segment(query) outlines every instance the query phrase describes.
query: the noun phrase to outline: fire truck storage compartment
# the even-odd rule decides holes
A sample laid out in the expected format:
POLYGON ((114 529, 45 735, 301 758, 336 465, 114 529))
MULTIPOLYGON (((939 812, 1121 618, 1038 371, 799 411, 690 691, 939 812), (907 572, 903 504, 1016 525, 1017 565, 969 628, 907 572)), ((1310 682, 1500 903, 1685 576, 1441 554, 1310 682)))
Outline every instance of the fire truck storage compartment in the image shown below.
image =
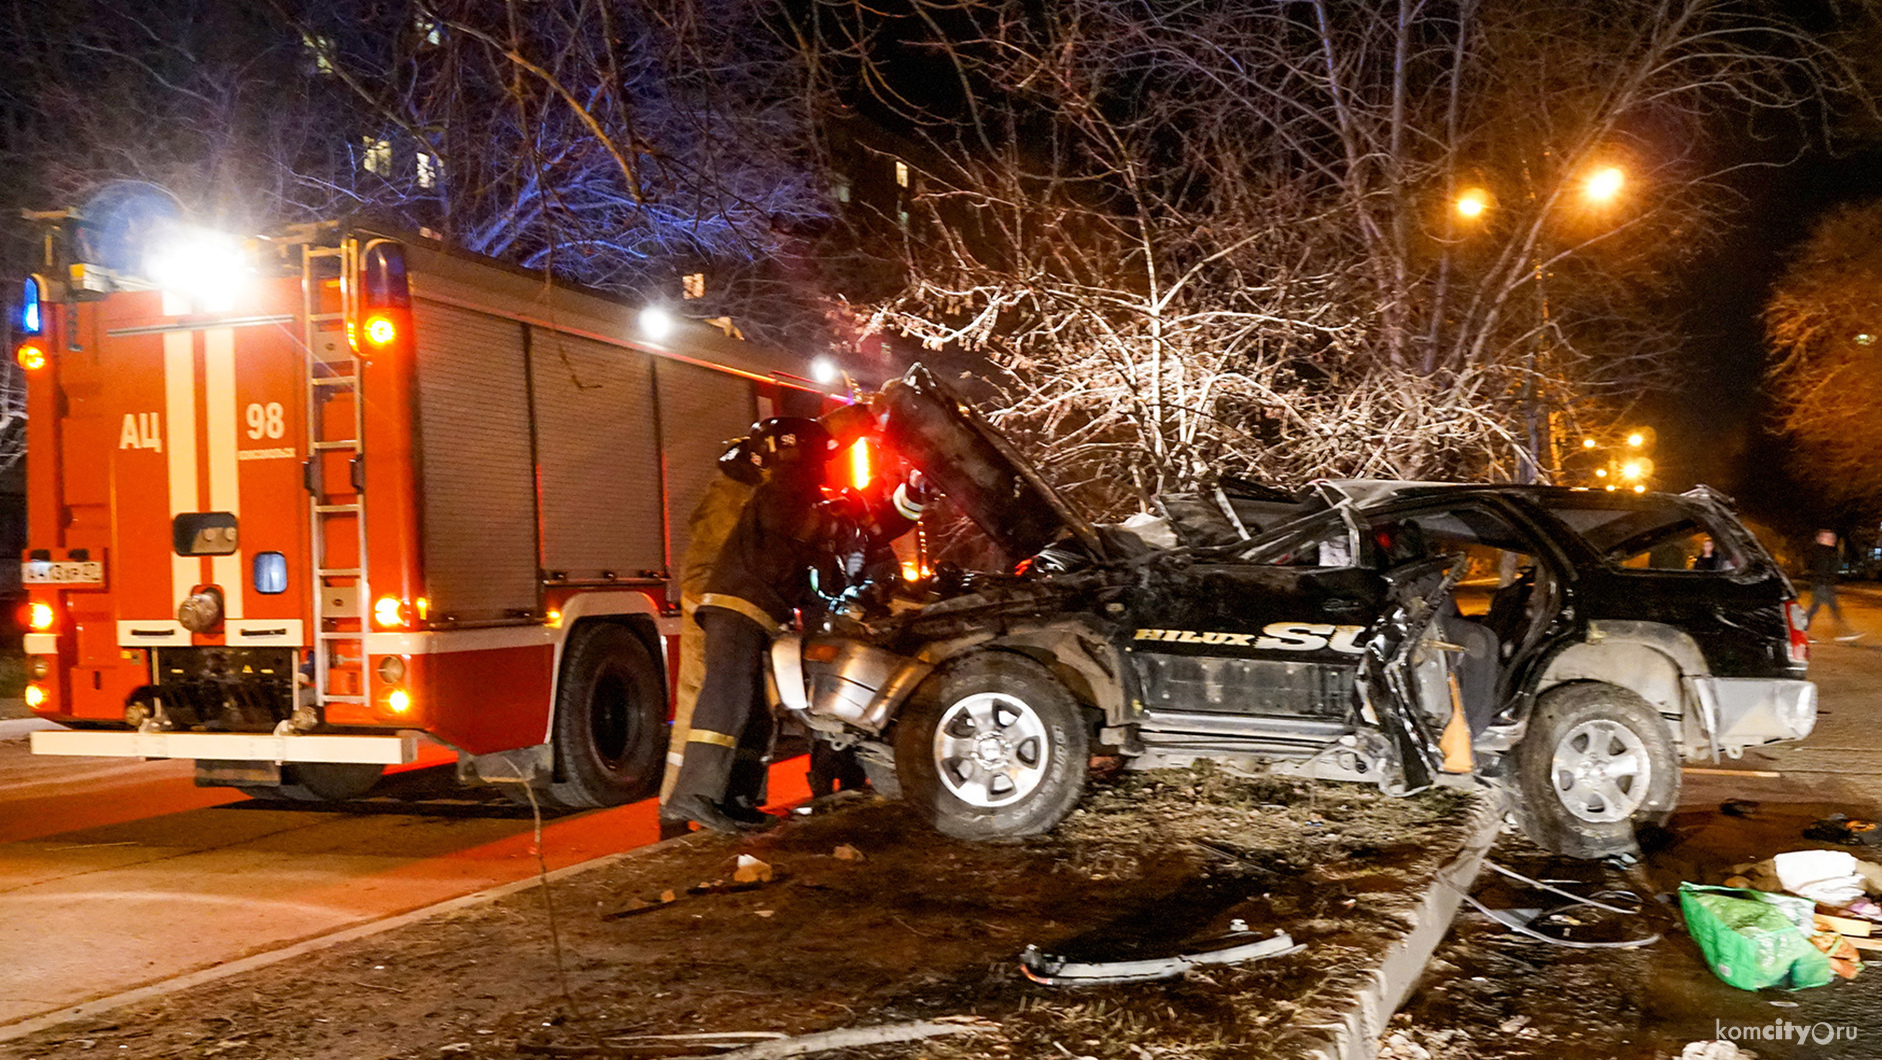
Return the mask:
POLYGON ((632 308, 587 292, 545 285, 538 276, 470 261, 407 243, 416 347, 423 562, 431 616, 464 622, 501 621, 539 608, 539 578, 550 574, 575 582, 675 570, 685 554, 687 521, 711 480, 725 441, 746 434, 756 418, 762 381, 778 369, 771 354, 704 329, 670 357, 641 341, 632 308), (727 365, 728 370, 702 365, 691 358, 727 365))
POLYGON ((675 579, 670 590, 673 600, 679 599, 678 570, 688 544, 689 518, 709 486, 726 441, 747 434, 757 415, 754 384, 742 377, 676 361, 664 361, 655 366, 660 401, 668 485, 668 511, 675 579))
POLYGON ((644 352, 531 326, 529 341, 541 482, 543 567, 569 580, 596 580, 611 572, 620 578, 665 568, 658 445, 651 358, 644 352))
POLYGON ((416 345, 423 561, 432 615, 467 621, 513 618, 535 610, 538 599, 536 505, 523 326, 514 321, 415 298, 413 312, 416 345))

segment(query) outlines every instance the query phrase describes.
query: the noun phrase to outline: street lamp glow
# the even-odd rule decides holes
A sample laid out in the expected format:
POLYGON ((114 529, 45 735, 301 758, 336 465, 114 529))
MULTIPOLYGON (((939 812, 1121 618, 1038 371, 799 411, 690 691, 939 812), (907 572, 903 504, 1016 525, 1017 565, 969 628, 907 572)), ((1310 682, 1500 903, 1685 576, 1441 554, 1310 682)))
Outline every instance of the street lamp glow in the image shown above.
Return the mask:
POLYGON ((1581 443, 1582 448, 1587 449, 1594 449, 1597 444, 1596 440, 1592 438, 1584 438, 1581 443))
POLYGON ((1645 443, 1645 437, 1643 433, 1639 432, 1634 432, 1629 434, 1626 440, 1629 447, 1636 448, 1642 447, 1645 443))
POLYGON ((1479 188, 1472 188, 1461 192, 1455 202, 1456 213, 1467 219, 1475 219, 1485 213, 1489 204, 1487 192, 1479 188))
POLYGON ((1643 476, 1644 470, 1640 462, 1636 461, 1630 461, 1621 467, 1621 477, 1630 481, 1637 480, 1643 476))
POLYGON ((1596 477, 1601 478, 1607 477, 1608 473, 1607 469, 1603 468, 1599 468, 1595 470, 1596 477))
POLYGON ((1625 183, 1625 174, 1617 167, 1609 166, 1596 171, 1587 178, 1584 188, 1584 194, 1589 201, 1599 204, 1612 201, 1621 191, 1625 183))
POLYGON ((1633 491, 1638 494, 1643 493, 1647 490, 1645 484, 1638 484, 1633 487, 1633 491))
POLYGON ((658 306, 648 306, 641 311, 638 320, 639 328, 646 337, 655 341, 663 341, 671 335, 675 326, 675 321, 670 313, 658 306))
POLYGON ((833 358, 826 355, 814 358, 810 365, 811 376, 818 384, 829 385, 836 383, 841 377, 841 372, 833 358))

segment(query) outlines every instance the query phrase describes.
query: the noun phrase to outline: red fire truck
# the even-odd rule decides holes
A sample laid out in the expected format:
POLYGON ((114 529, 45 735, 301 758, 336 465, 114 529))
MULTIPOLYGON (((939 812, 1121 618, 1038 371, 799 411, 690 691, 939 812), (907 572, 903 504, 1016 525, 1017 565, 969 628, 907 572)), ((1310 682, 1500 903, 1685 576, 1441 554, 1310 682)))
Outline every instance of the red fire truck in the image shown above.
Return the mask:
POLYGON ((465 780, 527 779, 549 804, 600 807, 640 798, 657 788, 666 755, 666 639, 677 630, 672 572, 686 545, 686 519, 713 474, 722 443, 765 415, 818 410, 823 399, 787 359, 700 325, 395 232, 328 222, 240 243, 173 226, 152 236, 141 277, 49 252, 47 272, 28 281, 15 354, 28 379, 27 700, 35 712, 69 728, 33 734, 36 753, 195 759, 199 781, 312 800, 362 795, 389 765, 415 761, 421 732, 457 751, 465 780))

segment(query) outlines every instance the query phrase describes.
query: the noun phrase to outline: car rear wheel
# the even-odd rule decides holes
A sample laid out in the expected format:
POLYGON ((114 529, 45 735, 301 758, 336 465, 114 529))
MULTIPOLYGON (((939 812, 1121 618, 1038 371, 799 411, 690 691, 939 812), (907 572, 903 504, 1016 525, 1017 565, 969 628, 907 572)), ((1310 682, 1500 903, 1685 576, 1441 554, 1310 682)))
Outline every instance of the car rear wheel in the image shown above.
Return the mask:
POLYGON ((561 778, 537 793, 542 803, 567 808, 590 808, 620 805, 650 796, 657 791, 662 777, 667 737, 665 683, 646 646, 633 631, 621 625, 602 623, 577 629, 566 651, 556 703, 553 733, 561 778))
POLYGON ((1089 735, 1082 711, 1062 684, 1040 665, 1015 653, 983 652, 959 662, 924 684, 897 723, 894 764, 903 797, 944 834, 964 839, 983 840, 1040 834, 1051 829, 1068 814, 1084 790, 1089 760, 1089 735))
POLYGON ((1677 759, 1664 722, 1648 703, 1631 691, 1610 684, 1591 682, 1561 686, 1542 695, 1517 754, 1523 829, 1539 846, 1567 856, 1593 858, 1634 851, 1636 825, 1662 823, 1677 805, 1680 780, 1677 759))

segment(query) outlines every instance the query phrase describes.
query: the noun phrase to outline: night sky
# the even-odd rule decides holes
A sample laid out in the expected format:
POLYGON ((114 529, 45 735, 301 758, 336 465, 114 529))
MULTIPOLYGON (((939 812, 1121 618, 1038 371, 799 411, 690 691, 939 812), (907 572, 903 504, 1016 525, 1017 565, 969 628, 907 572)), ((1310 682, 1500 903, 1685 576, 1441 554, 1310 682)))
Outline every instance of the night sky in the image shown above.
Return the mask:
POLYGON ((1733 183, 1748 197, 1745 209, 1718 250, 1704 257, 1690 284, 1690 340, 1682 382, 1675 392, 1646 399, 1639 418, 1659 431, 1659 472, 1663 488, 1679 490, 1701 481, 1735 496, 1746 515, 1784 534, 1801 534, 1838 517, 1792 476, 1796 457, 1768 429, 1768 412, 1760 386, 1767 358, 1759 314, 1791 251, 1809 234, 1811 224, 1831 206, 1882 197, 1882 147, 1837 156, 1815 149, 1790 166, 1744 172, 1733 183))

